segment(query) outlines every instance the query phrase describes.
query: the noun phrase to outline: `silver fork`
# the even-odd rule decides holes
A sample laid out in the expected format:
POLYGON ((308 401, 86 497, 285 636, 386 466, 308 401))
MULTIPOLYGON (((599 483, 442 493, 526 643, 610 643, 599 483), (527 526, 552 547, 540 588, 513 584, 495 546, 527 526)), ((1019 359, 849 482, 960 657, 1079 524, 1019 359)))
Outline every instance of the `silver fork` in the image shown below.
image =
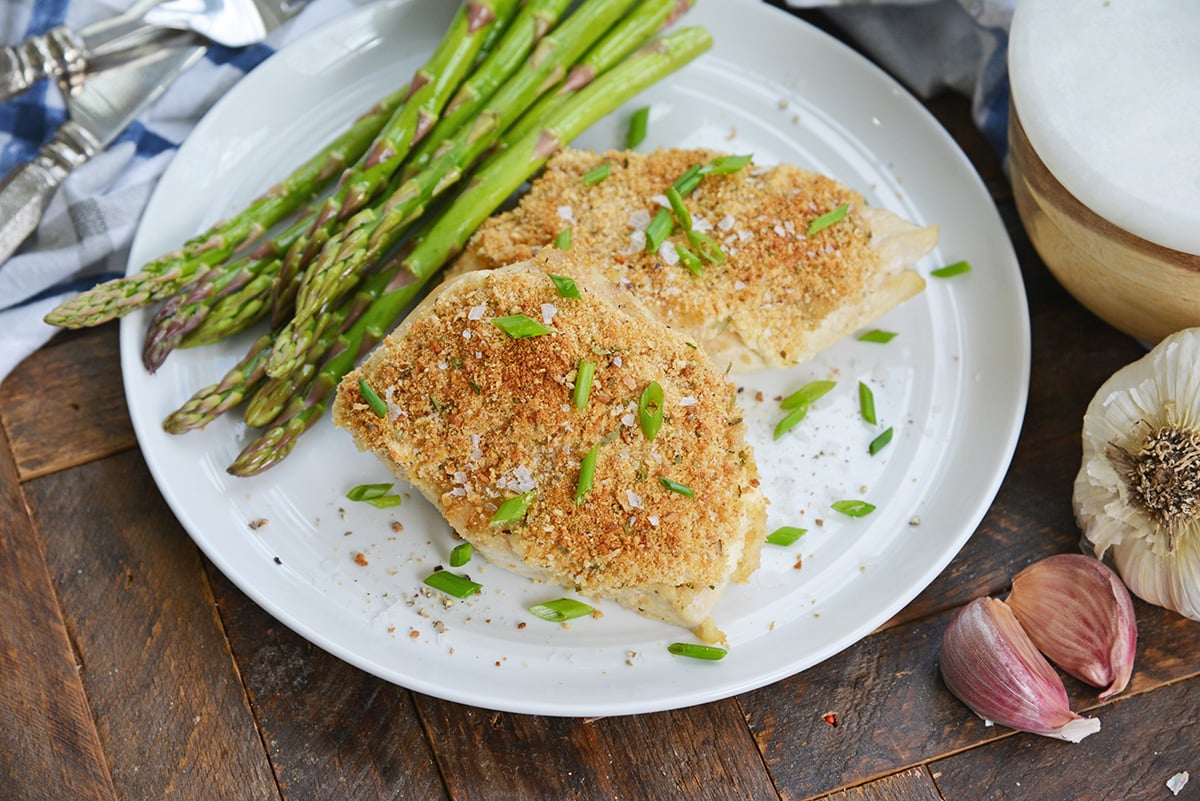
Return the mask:
POLYGON ((106 58, 117 59, 122 54, 154 42, 168 32, 189 31, 200 35, 212 42, 231 47, 240 47, 259 42, 274 28, 303 8, 311 0, 137 0, 127 11, 115 17, 95 23, 77 32, 61 25, 40 36, 32 37, 22 44, 0 49, 0 102, 19 94, 43 78, 58 79, 66 91, 77 91, 93 63, 106 58))

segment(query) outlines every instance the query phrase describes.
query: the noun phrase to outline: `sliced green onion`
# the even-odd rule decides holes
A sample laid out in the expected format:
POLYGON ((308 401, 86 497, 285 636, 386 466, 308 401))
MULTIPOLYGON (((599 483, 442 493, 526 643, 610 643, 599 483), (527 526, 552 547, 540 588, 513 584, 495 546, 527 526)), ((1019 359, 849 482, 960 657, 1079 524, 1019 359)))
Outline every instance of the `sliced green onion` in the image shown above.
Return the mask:
POLYGON ((378 508, 390 508, 401 505, 402 501, 402 497, 397 494, 388 494, 376 498, 366 499, 366 502, 378 508))
POLYGON ((524 517, 536 494, 536 489, 531 491, 509 498, 502 503, 490 521, 490 525, 496 526, 520 522, 524 517))
POLYGON ((460 575, 440 570, 431 574, 424 579, 425 584, 454 597, 462 599, 477 593, 482 589, 482 585, 460 575))
POLYGON ((727 650, 717 646, 705 645, 690 643, 675 642, 668 645, 668 650, 671 654, 693 658, 713 661, 723 659, 727 654, 727 650))
POLYGON ((691 215, 683 201, 682 196, 673 185, 666 190, 665 195, 670 205, 672 211, 681 228, 687 231, 692 230, 693 222, 691 215))
POLYGON ((631 150, 637 147, 645 138, 647 133, 650 107, 642 107, 635 111, 631 117, 626 140, 626 148, 631 150))
POLYGON ((346 496, 349 500, 357 502, 362 501, 369 501, 387 496, 394 485, 390 483, 379 483, 377 484, 364 484, 355 486, 348 492, 346 496))
POLYGON ((674 227, 673 213, 667 208, 661 206, 645 232, 646 238, 646 253, 656 253, 661 245, 670 235, 674 227))
POLYGON ((695 498, 695 492, 688 486, 665 477, 661 476, 658 479, 660 484, 666 489, 690 498, 695 498))
POLYGON ((673 186, 682 196, 687 196, 697 188, 703 179, 702 167, 699 165, 693 165, 674 181, 673 186))
POLYGON ((778 440, 803 420, 807 413, 809 408, 808 404, 802 404, 792 409, 784 418, 779 421, 774 430, 773 439, 778 440))
POLYGON ((549 601, 528 607, 529 612, 539 618, 551 622, 563 622, 595 613, 595 609, 587 604, 573 599, 561 598, 556 600, 549 601))
POLYGON ((868 385, 860 381, 858 385, 858 390, 861 414, 864 420, 873 425, 877 423, 876 413, 873 392, 868 385))
POLYGON ((957 276, 971 271, 971 267, 969 263, 964 260, 931 271, 930 275, 940 278, 945 278, 957 276))
POLYGON ((807 530, 801 528, 789 526, 784 526, 777 529, 767 536, 766 543, 779 546, 789 546, 795 543, 799 538, 805 534, 807 530))
POLYGON ((573 400, 575 407, 579 410, 583 410, 586 406, 589 398, 594 376, 595 363, 585 360, 581 360, 577 367, 573 400))
POLYGON ((581 295, 576 284, 572 278, 565 276, 550 274, 549 275, 555 286, 560 297, 574 299, 581 299, 581 295))
POLYGON ((898 333, 878 329, 874 329, 860 334, 857 338, 859 341, 882 344, 886 344, 896 337, 898 333))
POLYGON ((889 427, 881 433, 870 442, 868 448, 869 455, 875 455, 881 450, 889 444, 893 436, 893 428, 889 427))
POLYGON ((703 174, 715 175, 730 174, 740 171, 752 161, 752 154, 744 155, 727 155, 716 158, 702 169, 703 174))
POLYGON ((811 236, 840 221, 845 217, 848 211, 848 205, 844 204, 832 211, 818 217, 811 222, 806 233, 807 236, 811 236))
POLYGON ((455 546, 450 553, 449 561, 450 567, 459 567, 468 563, 471 559, 473 555, 473 546, 468 542, 464 542, 455 546))
POLYGON ((644 390, 639 400, 638 409, 639 424, 644 435, 650 441, 654 440, 663 422, 663 408, 664 394, 661 386, 655 381, 651 381, 644 390))
POLYGON ((694 230, 687 230, 686 235, 689 242, 704 260, 716 265, 722 265, 726 260, 726 254, 715 241, 700 231, 694 230))
POLYGON ((577 484, 575 499, 577 505, 582 503, 584 498, 592 488, 596 463, 599 449, 599 444, 597 444, 586 454, 581 463, 580 471, 577 484))
POLYGON ((832 509, 848 516, 857 518, 866 516, 876 509, 874 505, 862 500, 855 500, 854 499, 837 501, 830 505, 832 509))
POLYGON ((518 314, 505 317, 492 319, 492 323, 511 337, 517 339, 543 335, 553 333, 552 329, 523 314, 518 314))
POLYGON ((585 186, 592 186, 608 178, 611 174, 612 168, 610 163, 604 161, 604 163, 582 175, 582 180, 585 186))
POLYGON ((374 412, 381 418, 387 416, 387 405, 367 382, 365 379, 359 379, 359 386, 360 394, 374 412))
POLYGON ((698 277, 704 275, 703 262, 694 252, 680 244, 676 244, 675 249, 681 263, 691 272, 698 277))
POLYGON ((569 227, 561 230, 556 237, 554 243, 556 249, 565 251, 570 249, 572 240, 572 231, 569 227))
POLYGON ((807 383, 800 388, 783 399, 780 403, 780 407, 785 410, 791 409, 801 406, 807 406, 824 396, 836 386, 836 382, 829 380, 818 380, 807 383))

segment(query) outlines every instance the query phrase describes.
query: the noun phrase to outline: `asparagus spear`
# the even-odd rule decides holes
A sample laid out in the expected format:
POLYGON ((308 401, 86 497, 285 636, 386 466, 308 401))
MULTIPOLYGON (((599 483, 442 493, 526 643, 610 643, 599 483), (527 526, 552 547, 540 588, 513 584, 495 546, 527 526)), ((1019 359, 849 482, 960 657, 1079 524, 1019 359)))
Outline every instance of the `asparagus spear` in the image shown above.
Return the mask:
POLYGON ((344 132, 298 168, 287 178, 261 195, 238 214, 217 224, 186 242, 181 248, 145 265, 135 274, 103 283, 57 306, 44 318, 48 324, 70 328, 92 327, 122 316, 171 295, 201 274, 224 261, 238 248, 257 238, 309 200, 363 154, 407 95, 408 88, 404 87, 379 101, 344 132))
POLYGON ((251 347, 246 356, 227 372, 220 382, 200 390, 164 420, 163 427, 168 433, 179 434, 205 426, 226 411, 235 407, 247 396, 253 394, 265 379, 265 363, 270 351, 272 334, 268 333, 260 337, 251 347))
MULTIPOLYGON (((300 238, 304 230, 303 223, 297 223, 279 236, 261 245, 247 257, 217 269, 213 269, 195 279, 182 291, 170 298, 155 314, 149 324, 143 347, 143 364, 150 373, 155 372, 184 337, 204 322, 214 307, 231 295, 244 297, 243 289, 247 287, 261 295, 268 292, 281 263, 280 256, 300 238)), ((230 309, 223 306, 221 313, 228 314, 230 309)))
POLYGON ((394 279, 396 287, 381 295, 343 335, 308 387, 296 396, 279 421, 243 450, 227 470, 233 475, 246 476, 258 474, 284 459, 296 445, 299 437, 321 417, 328 405, 329 395, 362 355, 376 344, 444 263, 461 249, 471 232, 554 153, 597 120, 611 112, 646 87, 683 66, 710 48, 713 40, 702 28, 687 28, 662 37, 591 83, 564 103, 544 125, 487 162, 478 171, 467 186, 402 261, 404 268, 394 279))
POLYGON ((501 85, 524 64, 538 41, 556 26, 571 0, 529 0, 520 11, 498 46, 463 84, 447 106, 442 117, 429 135, 424 138, 412 152, 403 170, 408 177, 429 162, 441 143, 453 136, 460 128, 469 123, 501 85))
MULTIPOLYGON (((547 88, 559 82, 568 70, 628 9, 635 0, 593 0, 577 9, 569 18, 540 41, 525 67, 511 77, 492 97, 471 127, 460 128, 453 138, 438 146, 441 154, 423 170, 404 182, 388 199, 382 211, 357 215, 339 235, 329 239, 318 261, 306 275, 297 300, 295 316, 276 341, 275 350, 266 368, 269 375, 282 375, 291 369, 319 328, 315 320, 357 284, 361 268, 374 262, 400 240, 413 222, 423 214, 430 200, 455 182, 547 88), (369 236, 369 247, 363 247, 364 238, 369 236)), ((616 27, 641 29, 640 16, 633 15, 616 27)))
POLYGON ((578 90, 618 63, 662 29, 675 21, 694 5, 695 0, 644 0, 622 23, 611 31, 576 63, 555 91, 544 94, 523 117, 504 131, 503 141, 509 143, 518 141, 532 130, 538 128, 545 119, 566 100, 570 93, 578 90))
MULTIPOLYGON (((326 199, 312 226, 313 239, 318 229, 331 227, 362 209, 381 189, 404 160, 412 148, 434 125, 452 94, 468 74, 495 24, 509 20, 517 7, 517 0, 465 0, 433 54, 414 76, 406 102, 395 113, 359 161, 343 173, 337 191, 326 199)), ((302 273, 318 252, 310 245, 300 256, 298 263, 284 265, 285 274, 302 273)))

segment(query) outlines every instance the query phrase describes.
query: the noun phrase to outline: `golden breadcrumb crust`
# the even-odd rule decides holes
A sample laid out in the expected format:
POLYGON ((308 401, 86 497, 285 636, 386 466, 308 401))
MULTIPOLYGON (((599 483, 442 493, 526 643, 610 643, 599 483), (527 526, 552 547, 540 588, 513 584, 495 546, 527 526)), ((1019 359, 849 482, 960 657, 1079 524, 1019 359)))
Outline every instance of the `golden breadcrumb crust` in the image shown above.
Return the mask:
POLYGON ((374 452, 439 506, 453 527, 491 560, 538 578, 548 578, 592 596, 613 599, 646 614, 689 626, 699 625, 731 576, 742 581, 756 568, 765 529, 765 505, 732 386, 697 349, 656 321, 622 308, 608 296, 579 283, 582 299, 562 298, 547 273, 571 273, 581 259, 547 249, 533 263, 474 273, 441 285, 361 366, 343 379, 334 408, 335 423, 351 432, 360 447, 374 452), (649 442, 638 424, 638 399, 652 380, 664 391, 664 423, 654 440, 649 442), (515 524, 489 525, 502 501, 530 490, 536 494, 523 520, 515 524), (553 333, 514 340, 492 320, 520 314, 547 325, 553 333), (596 364, 587 407, 579 411, 571 401, 580 360, 596 364), (578 505, 575 500, 581 460, 597 444, 599 449, 592 489, 578 505), (385 418, 374 413, 360 395, 359 380, 364 379, 389 405, 385 418), (660 476, 687 486, 696 494, 692 499, 662 486, 660 476))
POLYGON ((489 218, 472 236, 450 275, 473 269, 491 269, 529 258, 566 228, 571 228, 571 249, 603 257, 603 274, 614 286, 630 290, 651 313, 704 346, 720 367, 790 366, 804 360, 924 288, 921 277, 907 268, 936 244, 937 229, 918 229, 886 211, 868 208, 862 196, 830 178, 786 164, 766 169, 751 165, 730 175, 709 175, 685 201, 696 228, 717 242, 728 257, 724 264, 707 263, 698 277, 676 261, 675 245, 688 242, 679 228, 657 252, 646 253, 644 228, 665 203, 664 191, 691 166, 709 163, 720 154, 702 150, 663 149, 650 154, 565 150, 555 156, 515 209, 489 218), (807 237, 812 220, 847 205, 845 219, 807 237), (589 187, 582 176, 605 162, 611 165, 611 176, 589 187))

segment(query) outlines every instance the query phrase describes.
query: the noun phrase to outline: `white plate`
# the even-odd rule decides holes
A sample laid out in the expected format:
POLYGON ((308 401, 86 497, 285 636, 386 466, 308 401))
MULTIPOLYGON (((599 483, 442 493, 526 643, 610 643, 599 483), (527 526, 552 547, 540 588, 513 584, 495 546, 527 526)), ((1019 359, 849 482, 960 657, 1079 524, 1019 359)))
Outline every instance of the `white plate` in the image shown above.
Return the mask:
MULTIPOLYGON (((143 452, 163 495, 194 540, 231 580, 265 609, 311 641, 366 671, 419 692, 478 706, 516 712, 585 716, 641 713, 710 701, 759 687, 812 666, 861 639, 906 604, 937 575, 969 538, 994 497, 1015 447, 1027 391, 1030 342, 1026 304, 1015 255, 993 204, 962 152, 913 98, 868 62, 812 27, 761 3, 707 0, 689 15, 687 24, 705 24, 716 37, 716 49, 631 104, 652 106, 648 147, 674 143, 754 153, 759 162, 787 161, 832 175, 866 194, 870 202, 942 230, 941 244, 921 270, 967 258, 974 271, 951 280, 930 279, 926 290, 878 323, 900 335, 887 346, 846 340, 805 366, 746 377, 742 398, 770 506, 770 526, 799 525, 810 530, 796 547, 768 549, 752 582, 729 591, 715 612, 731 646, 723 662, 705 662, 670 656, 667 644, 690 634, 602 603, 603 617, 560 626, 534 619, 524 607, 563 593, 476 562, 467 569, 486 589, 477 597, 448 606, 419 592, 422 578, 449 553, 451 534, 433 508, 409 491, 400 509, 382 510, 344 500, 350 486, 387 479, 384 468, 323 419, 284 463, 253 479, 233 479, 223 470, 253 435, 231 414, 201 431, 173 438, 159 423, 194 391, 217 380, 244 352, 251 337, 172 355, 157 375, 148 376, 138 360, 147 314, 133 314, 122 322, 122 363, 132 418, 143 452), (840 381, 790 436, 774 444, 775 396, 818 376, 840 381), (858 416, 858 381, 872 385, 881 425, 868 427, 858 416), (865 498, 879 508, 866 518, 850 519, 828 510, 840 498, 865 498), (868 441, 890 424, 896 439, 874 459, 865 453, 868 441)), ((455 5, 437 0, 393 0, 364 9, 283 50, 244 79, 197 127, 157 186, 132 249, 134 268, 236 209, 334 134, 349 118, 408 78, 436 43, 455 5)), ((595 126, 579 144, 605 149, 621 142, 627 109, 595 126)))

